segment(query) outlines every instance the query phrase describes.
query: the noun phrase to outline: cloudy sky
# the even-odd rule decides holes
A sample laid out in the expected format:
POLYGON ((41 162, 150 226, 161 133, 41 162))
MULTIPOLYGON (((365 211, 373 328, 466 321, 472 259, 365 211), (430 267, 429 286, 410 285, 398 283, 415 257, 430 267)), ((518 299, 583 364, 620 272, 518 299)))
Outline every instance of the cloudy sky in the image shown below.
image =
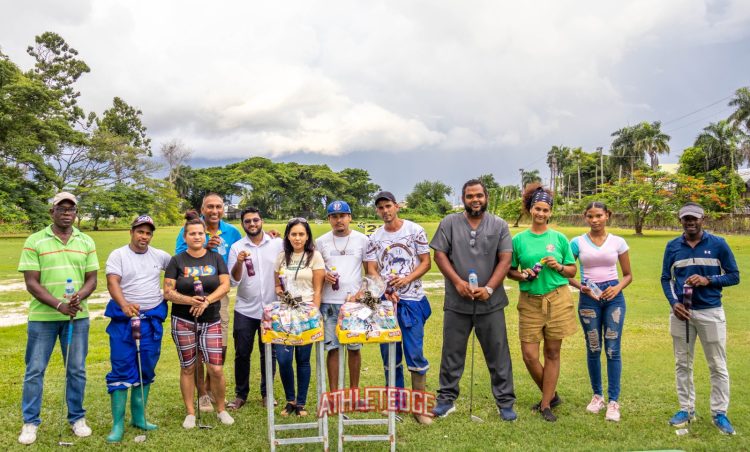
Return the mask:
POLYGON ((325 1, 241 2, 57 0, 0 0, 0 48, 24 69, 33 63, 24 51, 37 34, 50 30, 61 34, 93 70, 79 81, 84 109, 102 112, 116 95, 142 110, 156 152, 163 142, 178 137, 195 151, 194 166, 217 165, 261 154, 275 160, 328 164, 335 170, 356 166, 369 170, 375 182, 403 197, 420 179, 441 180, 456 188, 468 178, 490 172, 502 183, 518 183, 518 168, 537 169, 547 178, 546 153, 552 145, 582 146, 587 151, 609 146, 613 130, 642 121, 661 120, 671 139, 672 154, 662 160, 673 163, 706 124, 728 116, 727 101, 737 88, 750 85, 750 3, 746 0, 534 1, 325 1))

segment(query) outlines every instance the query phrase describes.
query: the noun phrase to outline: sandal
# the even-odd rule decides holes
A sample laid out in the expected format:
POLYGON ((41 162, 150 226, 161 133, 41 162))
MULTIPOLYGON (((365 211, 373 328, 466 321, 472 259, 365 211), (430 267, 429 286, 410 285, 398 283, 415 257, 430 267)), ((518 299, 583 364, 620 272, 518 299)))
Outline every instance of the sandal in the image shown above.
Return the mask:
POLYGON ((296 405, 296 415, 302 417, 306 416, 309 414, 305 407, 303 406, 298 405, 297 407, 296 405))
POLYGON ((297 407, 292 403, 290 402, 289 401, 281 412, 280 415, 284 417, 287 417, 292 414, 297 412, 297 407))
POLYGON ((240 399, 242 398, 237 397, 236 399, 228 404, 227 403, 227 408, 231 410, 238 410, 243 407, 246 403, 246 400, 240 399))

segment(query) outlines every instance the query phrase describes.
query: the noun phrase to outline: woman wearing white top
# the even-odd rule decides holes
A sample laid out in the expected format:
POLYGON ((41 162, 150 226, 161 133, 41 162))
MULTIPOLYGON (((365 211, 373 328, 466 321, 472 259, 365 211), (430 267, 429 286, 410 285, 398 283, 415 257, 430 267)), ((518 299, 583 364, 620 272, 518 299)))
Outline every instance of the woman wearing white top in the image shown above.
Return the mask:
MULTIPOLYGON (((323 285, 325 277, 325 264, 322 256, 315 248, 310 226, 305 218, 294 218, 287 224, 283 238, 284 250, 279 255, 276 266, 276 292, 280 297, 284 293, 279 278, 279 271, 283 268, 286 281, 301 292, 302 302, 311 303, 319 310, 321 302, 323 285)), ((281 379, 287 403, 281 413, 282 416, 296 415, 305 417, 308 413, 305 407, 311 373, 310 359, 312 344, 300 346, 275 345, 276 355, 281 379), (293 365, 295 359, 297 363, 297 386, 295 395, 295 379, 293 365)))
POLYGON ((590 231, 571 240, 571 250, 580 263, 581 282, 571 278, 569 283, 580 290, 578 311, 586 342, 588 371, 593 392, 593 397, 586 410, 595 414, 600 412, 605 406, 603 395, 600 359, 602 348, 606 350, 609 403, 607 405, 606 420, 617 422, 620 418, 619 394, 622 365, 621 358, 621 339, 625 315, 625 299, 621 291, 632 282, 628 247, 624 239, 606 231, 606 224, 611 214, 604 203, 592 202, 585 208, 584 217, 590 227, 590 231), (622 280, 618 280, 617 262, 622 270, 622 280))

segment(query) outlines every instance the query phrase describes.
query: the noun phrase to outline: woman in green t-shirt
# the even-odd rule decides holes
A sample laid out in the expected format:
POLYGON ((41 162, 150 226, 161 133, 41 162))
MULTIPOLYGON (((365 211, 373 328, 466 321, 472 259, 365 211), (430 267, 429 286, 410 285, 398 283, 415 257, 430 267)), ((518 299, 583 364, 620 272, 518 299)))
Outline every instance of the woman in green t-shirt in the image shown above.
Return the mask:
POLYGON ((567 279, 576 275, 575 261, 568 240, 563 234, 548 227, 548 222, 552 213, 553 193, 538 184, 530 184, 523 193, 523 206, 532 218, 531 227, 513 237, 513 252, 511 268, 507 276, 519 282, 520 292, 518 305, 519 317, 519 334, 524 362, 530 374, 542 393, 541 401, 533 408, 539 411, 545 420, 552 422, 557 420, 551 409, 562 402, 556 391, 560 368, 560 352, 563 339, 577 331, 575 310, 567 279), (544 341, 544 364, 540 360, 539 344, 544 341))

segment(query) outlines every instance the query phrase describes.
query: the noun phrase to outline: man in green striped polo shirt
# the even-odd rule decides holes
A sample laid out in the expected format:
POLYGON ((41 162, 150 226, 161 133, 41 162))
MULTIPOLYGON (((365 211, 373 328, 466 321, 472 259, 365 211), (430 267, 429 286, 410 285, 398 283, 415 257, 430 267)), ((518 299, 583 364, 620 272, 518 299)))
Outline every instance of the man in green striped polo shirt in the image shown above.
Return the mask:
POLYGON ((86 424, 83 403, 86 380, 85 362, 88 349, 89 317, 87 299, 96 288, 99 265, 93 240, 73 226, 77 213, 77 198, 68 192, 61 192, 54 197, 50 211, 52 224, 46 228, 29 236, 24 245, 18 268, 23 273, 27 290, 33 297, 29 311, 25 360, 26 367, 22 397, 23 429, 18 439, 21 444, 32 444, 36 439, 38 426, 41 422, 40 414, 45 370, 58 337, 63 355, 68 351, 68 328, 73 327, 72 339, 69 349, 67 372, 65 380, 68 412, 67 418, 76 436, 83 437, 91 435, 91 430, 86 424), (75 291, 66 300, 65 289, 68 278, 72 281, 75 291))

